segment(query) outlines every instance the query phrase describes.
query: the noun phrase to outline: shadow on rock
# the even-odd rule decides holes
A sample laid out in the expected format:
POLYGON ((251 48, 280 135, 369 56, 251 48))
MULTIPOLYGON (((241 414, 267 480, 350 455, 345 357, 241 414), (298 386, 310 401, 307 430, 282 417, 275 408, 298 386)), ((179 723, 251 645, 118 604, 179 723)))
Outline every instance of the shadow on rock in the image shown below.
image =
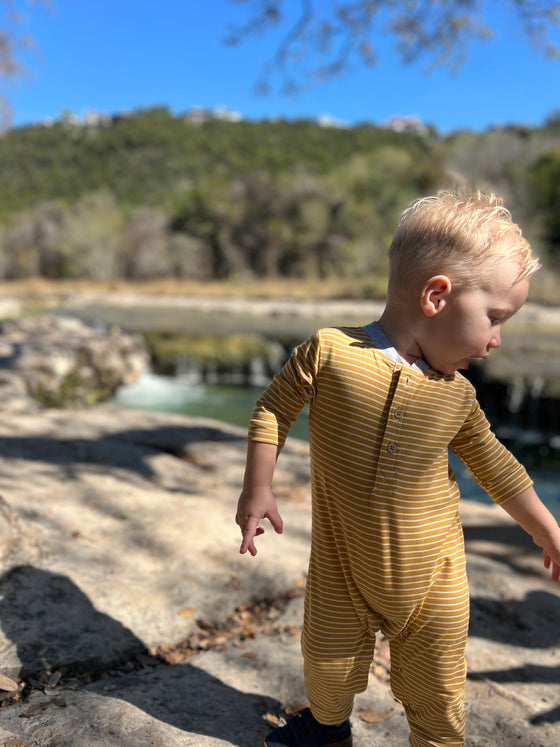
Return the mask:
POLYGON ((528 557, 537 557, 538 550, 530 535, 517 524, 510 525, 466 526, 463 527, 467 552, 475 555, 479 554, 485 557, 506 564, 514 571, 523 574, 527 571, 521 559, 528 557), (484 550, 480 551, 471 543, 480 543, 484 543, 484 550), (498 545, 504 546, 498 551, 493 551, 491 547, 498 545), (507 550, 502 548, 512 548, 507 550))
MULTIPOLYGON (((506 684, 542 683, 548 685, 560 685, 560 666, 550 666, 526 664, 521 666, 509 669, 493 670, 483 670, 468 674, 468 678, 472 680, 489 680, 497 683, 506 684)), ((560 722, 560 707, 554 707, 550 710, 539 714, 530 719, 532 725, 560 722)))
POLYGON ((550 666, 526 664, 522 666, 510 669, 498 670, 486 670, 478 671, 471 677, 474 679, 488 679, 494 682, 507 683, 514 683, 535 682, 549 684, 560 684, 560 666, 550 666))
POLYGON ((260 742, 269 730, 263 718, 267 712, 277 713, 283 711, 280 703, 275 699, 255 693, 245 693, 225 683, 192 663, 183 663, 154 669, 151 674, 135 673, 117 680, 117 689, 111 692, 104 692, 105 683, 101 681, 89 686, 87 690, 101 695, 114 697, 133 705, 152 717, 187 733, 211 737, 239 747, 252 747, 260 742))
POLYGON ((534 552, 536 547, 530 535, 526 532, 517 524, 506 524, 499 526, 488 524, 490 525, 465 526, 464 529, 465 542, 478 541, 484 541, 490 543, 498 542, 508 546, 525 548, 534 552))
POLYGON ((560 627, 557 622, 560 618, 560 598, 545 591, 535 591, 527 594, 523 600, 505 600, 480 597, 472 597, 471 602, 471 612, 470 635, 486 638, 501 643, 527 648, 556 648, 560 642, 560 627))
POLYGON ((153 477, 153 471, 149 465, 149 457, 156 453, 167 453, 182 459, 189 444, 207 441, 214 442, 241 441, 245 438, 224 428, 208 426, 165 426, 149 429, 135 429, 122 431, 101 436, 95 439, 77 438, 54 438, 36 435, 25 437, 0 436, 0 451, 4 458, 14 458, 48 462, 66 467, 68 478, 74 478, 73 465, 87 463, 99 464, 107 467, 120 468, 135 472, 146 479, 153 477))
POLYGON ((536 725, 548 723, 560 722, 560 705, 548 711, 540 714, 536 716, 531 719, 531 724, 536 725))
MULTIPOLYGON (((0 645, 3 650, 3 672, 13 677, 36 677, 43 671, 68 670, 70 674, 89 673, 99 678, 80 692, 90 693, 130 703, 158 721, 188 732, 225 740, 239 747, 249 746, 266 730, 262 717, 265 712, 281 710, 278 701, 258 694, 246 694, 190 663, 137 667, 135 671, 125 674, 126 666, 116 671, 120 663, 150 659, 155 662, 140 639, 118 621, 94 608, 89 599, 70 579, 62 575, 28 566, 17 566, 0 580, 0 623, 5 640, 0 645), (109 679, 100 677, 103 672, 109 679)), ((83 707, 93 710, 97 707, 86 700, 83 707)), ((64 711, 56 710, 58 719, 64 719, 64 711)))
POLYGON ((13 653, 11 666, 17 668, 15 675, 23 676, 44 670, 70 666, 75 672, 92 671, 125 661, 136 655, 147 652, 143 643, 128 629, 117 621, 95 609, 86 595, 66 576, 28 566, 20 566, 13 569, 0 580, 0 622, 3 633, 15 649, 13 653))

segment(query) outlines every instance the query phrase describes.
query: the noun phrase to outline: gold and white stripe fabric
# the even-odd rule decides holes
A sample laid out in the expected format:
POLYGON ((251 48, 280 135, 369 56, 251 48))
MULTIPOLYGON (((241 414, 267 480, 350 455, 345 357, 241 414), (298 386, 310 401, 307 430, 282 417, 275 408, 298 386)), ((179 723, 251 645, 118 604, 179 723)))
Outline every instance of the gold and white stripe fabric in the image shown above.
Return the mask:
POLYGON ((313 529, 302 644, 308 693, 315 718, 329 724, 349 717, 354 693, 365 690, 376 630, 381 630, 391 643, 393 693, 403 702, 411 728, 411 745, 462 745, 464 728, 463 697, 465 675, 464 648, 468 624, 468 600, 462 530, 458 513, 459 489, 448 462, 448 448, 454 451, 496 503, 504 502, 532 484, 524 468, 496 438, 478 404, 473 386, 460 374, 445 376, 427 367, 410 366, 379 344, 380 329, 368 328, 324 328, 298 347, 257 403, 249 428, 249 439, 283 445, 291 424, 304 406, 308 404, 313 500, 313 529))

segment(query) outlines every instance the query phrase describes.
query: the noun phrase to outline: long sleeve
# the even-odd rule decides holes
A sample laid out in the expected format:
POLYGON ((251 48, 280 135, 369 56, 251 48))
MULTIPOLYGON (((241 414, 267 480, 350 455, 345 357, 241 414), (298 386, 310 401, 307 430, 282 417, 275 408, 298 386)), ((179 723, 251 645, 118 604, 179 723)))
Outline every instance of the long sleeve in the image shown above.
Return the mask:
POLYGON ((283 446, 291 426, 303 408, 313 400, 315 392, 319 353, 318 335, 315 335, 296 348, 287 362, 276 375, 270 385, 257 402, 249 427, 249 440, 271 443, 283 446))
POLYGON ((496 503, 501 504, 531 486, 533 482, 524 468, 504 445, 496 437, 478 403, 475 400, 472 412, 451 444, 452 450, 465 464, 475 479, 496 503))

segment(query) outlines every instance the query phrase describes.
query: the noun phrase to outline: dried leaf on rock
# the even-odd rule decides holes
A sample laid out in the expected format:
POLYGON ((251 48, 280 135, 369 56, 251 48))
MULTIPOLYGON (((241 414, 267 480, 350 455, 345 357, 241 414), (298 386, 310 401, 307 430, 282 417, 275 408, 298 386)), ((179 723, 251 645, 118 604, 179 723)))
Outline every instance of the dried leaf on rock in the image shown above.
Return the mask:
POLYGON ((59 669, 58 671, 54 672, 49 678, 47 683, 48 687, 52 688, 56 687, 59 683, 62 677, 62 673, 59 669))
MULTIPOLYGON (((303 582, 290 591, 275 598, 250 603, 241 602, 235 610, 232 616, 218 624, 208 622, 202 619, 196 619, 197 631, 178 644, 173 645, 163 644, 155 649, 155 654, 162 657, 167 664, 175 664, 202 651, 242 645, 245 641, 253 639, 259 634, 274 634, 281 635, 285 633, 296 635, 300 634, 301 626, 286 626, 278 627, 278 621, 290 600, 303 596, 304 586, 303 582)), ((178 614, 194 614, 198 610, 186 608, 178 614)))
POLYGON ((48 701, 43 701, 41 702, 32 704, 25 712, 21 713, 20 718, 30 718, 37 713, 45 709, 48 705, 48 701))
POLYGON ((162 655, 167 664, 172 665, 179 664, 187 658, 183 652, 177 652, 172 651, 162 654, 162 655))
POLYGON ((42 690, 44 688, 44 684, 40 682, 36 679, 30 676, 28 677, 27 678, 27 684, 34 688, 38 690, 42 690))
POLYGON ((161 664, 161 659, 154 655, 148 654, 141 654, 136 655, 136 661, 143 666, 148 666, 155 667, 161 664))
POLYGON ((10 692, 18 690, 19 686, 17 682, 3 674, 0 674, 0 690, 10 692))
POLYGON ((365 711, 360 711, 359 715, 362 720, 367 723, 377 723, 386 720, 391 714, 391 710, 380 712, 382 711, 370 710, 363 710, 365 711))
POLYGON ((263 717, 264 719, 270 726, 275 727, 279 726, 283 723, 283 719, 280 718, 274 714, 270 713, 266 713, 263 717))

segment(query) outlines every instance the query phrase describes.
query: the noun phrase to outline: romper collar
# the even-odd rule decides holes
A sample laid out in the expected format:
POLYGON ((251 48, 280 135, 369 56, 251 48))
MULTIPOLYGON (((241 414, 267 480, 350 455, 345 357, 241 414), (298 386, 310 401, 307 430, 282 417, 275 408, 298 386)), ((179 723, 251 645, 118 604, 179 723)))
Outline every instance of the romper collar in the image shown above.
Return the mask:
POLYGON ((423 358, 417 358, 412 364, 408 364, 403 357, 399 354, 385 334, 381 329, 377 322, 373 322, 363 327, 363 329, 373 343, 390 358, 399 364, 422 370, 426 370, 431 369, 429 365, 423 358))

